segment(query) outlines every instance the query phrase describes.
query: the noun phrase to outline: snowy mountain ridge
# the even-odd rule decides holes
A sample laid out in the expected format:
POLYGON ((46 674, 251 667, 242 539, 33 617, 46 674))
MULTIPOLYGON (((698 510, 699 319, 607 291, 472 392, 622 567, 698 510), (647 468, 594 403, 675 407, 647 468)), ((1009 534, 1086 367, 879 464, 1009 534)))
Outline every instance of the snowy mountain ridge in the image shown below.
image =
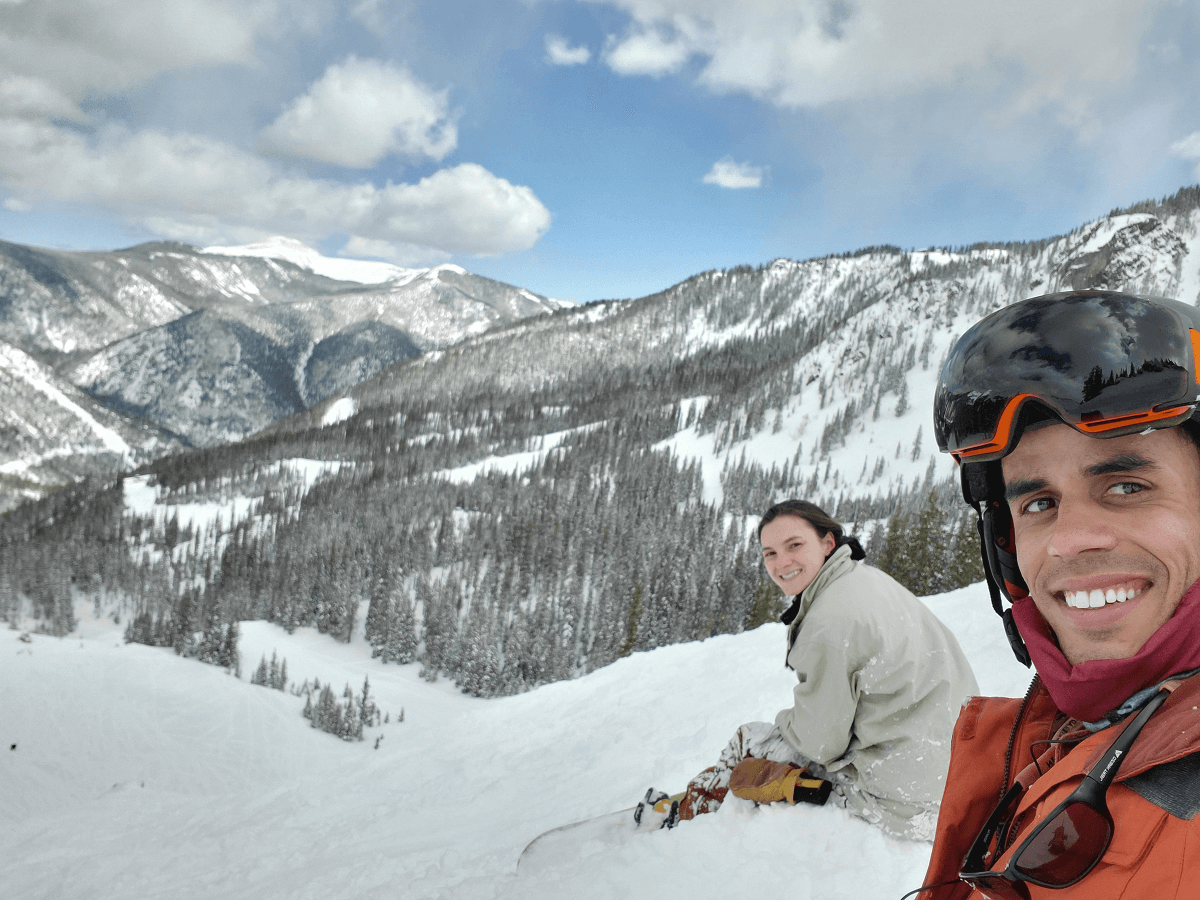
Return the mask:
MULTIPOLYGON (((590 366, 617 373, 724 356, 781 357, 771 372, 708 405, 696 423, 667 445, 701 460, 716 473, 742 454, 768 470, 798 456, 780 485, 811 485, 836 504, 837 495, 877 496, 881 487, 918 484, 932 465, 935 480, 948 477, 954 466, 934 448, 928 422, 937 370, 951 344, 967 325, 994 309, 1027 296, 1072 288, 1109 288, 1176 297, 1194 304, 1200 296, 1200 209, 1188 202, 1178 207, 1106 216, 1059 238, 1023 244, 906 252, 887 247, 807 261, 777 260, 760 268, 705 272, 651 297, 599 303, 512 325, 463 342, 452 354, 427 354, 350 389, 360 411, 404 397, 447 397, 487 385, 517 393, 568 385, 590 366)), ((305 427, 302 421, 277 428, 305 427)))
MULTIPOLYGON (((257 245, 199 250, 180 243, 154 243, 107 253, 77 253, 38 249, 0 242, 0 342, 51 367, 39 377, 62 394, 84 392, 117 415, 137 447, 131 458, 146 460, 170 447, 235 441, 348 387, 393 363, 519 317, 550 312, 563 305, 534 293, 476 276, 455 265, 410 270, 370 261, 329 259, 295 241, 277 239, 257 245), (162 430, 165 440, 144 436, 162 430)), ((17 435, 37 433, 44 444, 54 431, 37 422, 39 386, 18 387, 23 368, 12 367, 1 399, 15 428, 12 439, 0 442, 0 466, 22 469, 27 480, 19 493, 0 492, 0 509, 85 473, 113 465, 107 449, 83 443, 35 448, 17 435)))

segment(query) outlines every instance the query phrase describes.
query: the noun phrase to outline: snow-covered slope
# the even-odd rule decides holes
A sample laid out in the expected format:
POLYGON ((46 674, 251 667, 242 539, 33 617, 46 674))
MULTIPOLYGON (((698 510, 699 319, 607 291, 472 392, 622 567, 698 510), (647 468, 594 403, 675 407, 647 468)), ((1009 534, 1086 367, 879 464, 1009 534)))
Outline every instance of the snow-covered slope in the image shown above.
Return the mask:
POLYGON ((180 447, 179 442, 144 424, 132 422, 108 410, 55 373, 53 369, 7 343, 0 341, 0 460, 0 513, 25 499, 40 496, 39 484, 76 478, 86 474, 132 464, 180 447))
MULTIPOLYGON (((664 832, 588 844, 572 857, 545 861, 533 875, 516 877, 515 862, 526 843, 548 828, 632 805, 650 784, 672 791, 713 761, 738 723, 769 718, 789 701, 793 677, 783 666, 783 628, 779 625, 633 655, 578 680, 555 683, 515 697, 485 701, 462 696, 447 682, 428 683, 410 666, 380 665, 360 639, 346 645, 303 628, 291 635, 268 623, 244 623, 241 647, 244 674, 275 651, 288 662, 289 678, 360 687, 365 674, 390 723, 368 731, 365 742, 348 744, 310 728, 300 714, 303 698, 264 688, 161 649, 121 643, 119 626, 81 606, 79 632, 64 639, 0 631, 0 880, 6 896, 30 900, 141 900, 156 897, 280 900, 385 897, 536 900, 687 897, 697 900, 776 896, 819 898, 897 896, 920 884, 930 845, 895 840, 834 808, 760 808, 732 798, 719 812, 664 832)), ((1012 660, 982 585, 926 601, 956 632, 986 692, 1020 695, 1028 673, 1012 660)))

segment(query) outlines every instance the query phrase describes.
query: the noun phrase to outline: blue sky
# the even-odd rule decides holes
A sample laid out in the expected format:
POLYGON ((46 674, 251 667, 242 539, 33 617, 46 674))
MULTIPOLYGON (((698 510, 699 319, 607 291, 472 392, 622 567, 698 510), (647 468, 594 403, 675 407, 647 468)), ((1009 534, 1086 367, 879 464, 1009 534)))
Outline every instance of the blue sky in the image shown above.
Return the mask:
POLYGON ((819 256, 886 242, 908 248, 1049 237, 1136 200, 1168 194, 1200 178, 1200 9, 1178 0, 945 2, 930 0, 444 0, 435 3, 360 0, 0 0, 0 239, 40 246, 103 250, 166 237, 201 246, 246 243, 281 233, 326 252, 417 265, 445 262, 573 302, 648 294, 708 268, 819 256))

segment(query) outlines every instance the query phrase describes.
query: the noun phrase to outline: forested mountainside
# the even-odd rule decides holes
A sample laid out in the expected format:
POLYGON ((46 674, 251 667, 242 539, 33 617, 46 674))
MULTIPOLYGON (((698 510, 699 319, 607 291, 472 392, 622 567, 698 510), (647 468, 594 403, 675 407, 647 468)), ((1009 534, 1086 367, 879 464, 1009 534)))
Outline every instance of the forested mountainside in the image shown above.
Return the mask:
POLYGON ((237 440, 348 388, 391 364, 449 344, 498 324, 560 308, 558 302, 448 266, 416 270, 328 259, 293 243, 206 252, 178 243, 154 243, 104 254, 43 250, 0 242, 0 355, 12 360, 0 385, 5 430, 0 433, 0 510, 79 476, 140 463, 184 446, 203 446, 237 440), (358 270, 374 270, 374 283, 334 279, 303 265, 349 278, 358 270))
POLYGON ((69 629, 69 591, 95 597, 99 608, 139 620, 133 636, 216 661, 235 621, 262 617, 291 627, 314 626, 345 641, 359 624, 384 659, 420 662, 429 679, 446 673, 468 692, 489 697, 588 671, 631 651, 750 627, 776 612, 781 599, 762 573, 754 547, 756 517, 772 500, 797 495, 815 500, 860 531, 873 560, 924 594, 980 578, 972 524, 958 501, 952 463, 933 446, 929 415, 938 366, 957 334, 989 311, 1023 297, 1065 288, 1102 287, 1168 295, 1194 304, 1200 291, 1200 189, 1189 188, 1170 198, 1118 211, 1064 236, 1034 242, 909 252, 883 246, 836 257, 701 274, 650 298, 599 303, 526 320, 401 363, 248 441, 163 457, 123 479, 85 484, 8 514, 0 525, 0 605, 36 610, 49 630, 69 629), (51 554, 70 561, 56 585, 39 576, 51 554))

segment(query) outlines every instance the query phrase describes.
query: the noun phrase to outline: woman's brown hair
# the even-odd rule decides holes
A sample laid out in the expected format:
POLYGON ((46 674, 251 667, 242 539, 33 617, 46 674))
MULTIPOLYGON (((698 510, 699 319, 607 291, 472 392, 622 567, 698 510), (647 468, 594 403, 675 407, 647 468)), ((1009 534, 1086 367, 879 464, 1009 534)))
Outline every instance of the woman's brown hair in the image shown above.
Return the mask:
POLYGON ((780 516, 795 516, 806 520, 815 530, 820 539, 831 533, 835 536, 834 550, 843 545, 851 546, 851 559, 860 560, 865 559, 865 553, 857 537, 845 535, 843 527, 822 509, 809 501, 794 499, 788 499, 775 504, 764 513, 758 527, 758 534, 760 541, 763 527, 780 516))

